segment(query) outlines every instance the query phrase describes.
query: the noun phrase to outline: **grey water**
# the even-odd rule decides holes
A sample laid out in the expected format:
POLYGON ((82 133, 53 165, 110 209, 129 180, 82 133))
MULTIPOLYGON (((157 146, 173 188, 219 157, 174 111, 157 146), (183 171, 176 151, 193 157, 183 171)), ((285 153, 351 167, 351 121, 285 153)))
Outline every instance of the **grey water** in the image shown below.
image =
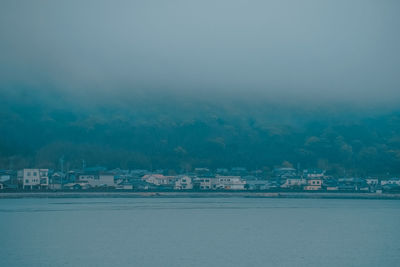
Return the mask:
POLYGON ((0 266, 223 266, 400 266, 400 201, 392 200, 320 199, 272 199, 250 198, 87 198, 43 199, 0 199, 0 266))

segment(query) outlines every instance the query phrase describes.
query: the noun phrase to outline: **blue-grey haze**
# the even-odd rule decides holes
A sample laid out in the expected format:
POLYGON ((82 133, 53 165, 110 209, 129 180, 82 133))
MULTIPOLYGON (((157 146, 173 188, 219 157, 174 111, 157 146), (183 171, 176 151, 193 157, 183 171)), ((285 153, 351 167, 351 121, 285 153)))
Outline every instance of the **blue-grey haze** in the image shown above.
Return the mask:
POLYGON ((66 163, 71 169, 80 167, 83 159, 90 165, 103 165, 110 168, 191 170, 196 167, 225 168, 244 166, 250 169, 271 169, 286 161, 307 168, 319 167, 337 175, 396 175, 400 173, 400 67, 399 2, 392 0, 335 0, 267 0, 170 1, 86 0, 1 0, 0 5, 0 168, 45 167, 57 170, 59 157, 65 156, 66 163))
POLYGON ((208 95, 233 93, 242 95, 251 92, 270 97, 283 96, 296 99, 313 99, 337 101, 394 103, 399 100, 400 36, 398 32, 400 21, 398 14, 400 6, 398 1, 357 0, 353 1, 281 0, 257 1, 228 0, 212 1, 162 1, 158 0, 144 1, 95 1, 3 0, 0 4, 0 86, 3 90, 25 86, 32 89, 43 88, 65 91, 79 95, 88 90, 92 93, 98 91, 106 92, 147 90, 184 92, 196 95, 206 91, 208 95))

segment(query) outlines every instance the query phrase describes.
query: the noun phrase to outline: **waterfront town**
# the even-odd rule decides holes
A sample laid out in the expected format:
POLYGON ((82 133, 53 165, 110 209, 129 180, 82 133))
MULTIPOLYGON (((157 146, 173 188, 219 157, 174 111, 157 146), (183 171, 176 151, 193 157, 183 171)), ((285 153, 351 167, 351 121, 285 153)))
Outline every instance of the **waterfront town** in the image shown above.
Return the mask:
POLYGON ((301 170, 287 167, 274 169, 268 173, 258 170, 250 171, 242 167, 237 167, 229 169, 221 168, 214 170, 206 168, 196 168, 191 172, 172 175, 163 170, 150 171, 138 169, 132 170, 115 169, 109 170, 104 167, 98 166, 66 171, 58 171, 49 169, 31 168, 17 170, 0 170, 0 192, 43 191, 266 191, 299 192, 352 192, 385 193, 400 193, 400 177, 338 177, 330 176, 325 170, 317 169, 307 169, 301 170))

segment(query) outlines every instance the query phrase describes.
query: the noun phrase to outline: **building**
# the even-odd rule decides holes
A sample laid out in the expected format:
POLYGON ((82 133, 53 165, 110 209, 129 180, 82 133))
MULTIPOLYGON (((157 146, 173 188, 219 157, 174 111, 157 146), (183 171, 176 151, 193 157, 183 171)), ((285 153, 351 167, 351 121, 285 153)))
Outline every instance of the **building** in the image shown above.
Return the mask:
POLYGON ((308 179, 307 180, 307 184, 304 186, 304 190, 309 191, 321 190, 322 186, 322 179, 318 178, 310 178, 308 179))
POLYGON ((80 175, 79 178, 79 182, 82 183, 86 183, 91 187, 115 187, 114 176, 114 174, 108 173, 102 173, 98 175, 91 174, 89 175, 80 175))
POLYGON ((133 190, 133 184, 126 180, 123 181, 119 183, 118 184, 116 187, 116 189, 121 190, 133 190))
POLYGON ((366 178, 365 180, 368 185, 372 186, 376 186, 380 184, 379 179, 377 178, 366 178))
POLYGON ((323 187, 328 191, 337 191, 339 190, 338 181, 335 179, 331 178, 329 179, 325 179, 323 182, 323 187))
POLYGON ((306 178, 324 178, 326 172, 325 170, 317 169, 307 169, 303 170, 303 176, 306 178))
POLYGON ((279 187, 284 188, 300 189, 305 185, 307 184, 306 179, 299 177, 288 177, 284 180, 286 181, 279 187))
POLYGON ((53 190, 58 190, 62 189, 63 181, 65 181, 65 174, 61 172, 54 172, 51 176, 49 184, 49 188, 53 190))
POLYGON ((175 183, 174 189, 179 190, 189 190, 193 189, 193 187, 192 178, 188 176, 182 176, 177 179, 175 183))
POLYGON ((400 186, 400 178, 391 178, 389 179, 381 180, 381 184, 382 186, 387 185, 395 185, 400 186))
POLYGON ((142 180, 148 183, 153 184, 157 186, 166 186, 175 185, 175 183, 177 179, 175 176, 165 176, 161 174, 147 174, 149 175, 144 175, 142 178, 142 180))
POLYGON ((217 189, 234 190, 244 190, 246 182, 242 180, 239 176, 216 176, 216 178, 212 180, 213 184, 212 185, 212 189, 219 190, 217 189))
POLYGON ((64 189, 75 190, 86 190, 91 188, 91 186, 86 182, 81 182, 79 183, 68 183, 63 186, 64 189))
POLYGON ((291 177, 296 176, 297 172, 297 170, 293 168, 277 168, 273 170, 273 176, 276 177, 284 178, 287 177, 291 177))
POLYGON ((49 186, 49 179, 48 174, 49 170, 47 169, 24 169, 20 171, 19 171, 18 175, 19 177, 22 181, 23 189, 47 189, 49 186))
POLYGON ((359 178, 353 177, 351 178, 339 178, 338 181, 339 190, 344 191, 368 191, 370 190, 370 186, 367 184, 366 180, 359 178))
POLYGON ((1 173, 0 176, 0 182, 5 182, 10 180, 11 179, 11 175, 7 173, 1 173))
POLYGON ((270 189, 271 185, 270 186, 270 181, 266 180, 246 180, 246 183, 245 188, 248 190, 255 191, 262 190, 266 190, 270 189))
POLYGON ((202 178, 195 178, 193 181, 194 188, 202 190, 211 190, 212 188, 212 180, 215 178, 200 177, 202 178))

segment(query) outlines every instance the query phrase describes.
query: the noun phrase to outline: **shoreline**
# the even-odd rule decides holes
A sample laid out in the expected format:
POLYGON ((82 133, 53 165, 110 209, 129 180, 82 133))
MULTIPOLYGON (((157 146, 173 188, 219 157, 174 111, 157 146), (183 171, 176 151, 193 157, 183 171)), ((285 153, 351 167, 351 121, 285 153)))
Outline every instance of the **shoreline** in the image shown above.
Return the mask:
POLYGON ((0 199, 40 198, 229 198, 233 197, 238 198, 298 198, 321 199, 385 199, 400 200, 400 194, 395 194, 383 193, 379 194, 375 193, 348 193, 338 192, 334 193, 328 192, 240 192, 242 191, 234 192, 162 192, 153 191, 149 192, 11 192, 4 192, 0 193, 0 199))

